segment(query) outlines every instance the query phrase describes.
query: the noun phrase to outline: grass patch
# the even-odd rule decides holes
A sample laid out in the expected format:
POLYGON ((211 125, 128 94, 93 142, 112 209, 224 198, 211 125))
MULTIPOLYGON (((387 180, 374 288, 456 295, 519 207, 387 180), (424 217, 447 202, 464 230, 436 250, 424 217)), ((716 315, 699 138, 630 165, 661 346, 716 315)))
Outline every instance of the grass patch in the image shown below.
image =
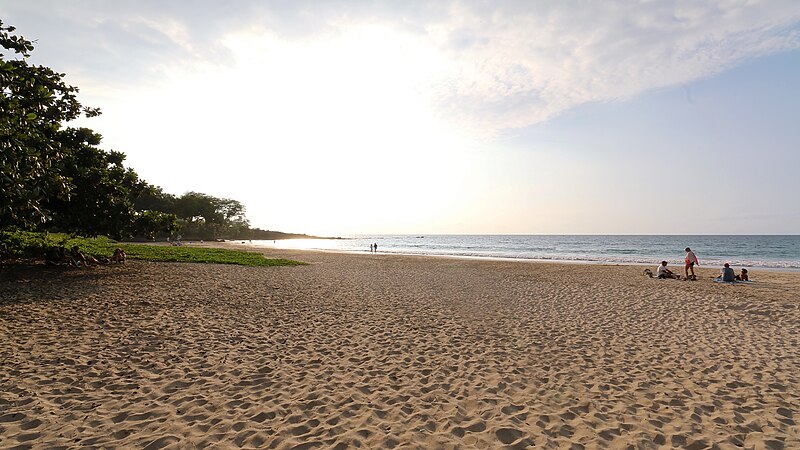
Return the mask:
POLYGON ((284 259, 272 259, 266 258, 260 253, 237 250, 214 248, 208 248, 160 246, 141 244, 116 245, 125 250, 129 258, 153 261, 185 262, 231 264, 250 266, 288 266, 303 265, 306 263, 284 259))
POLYGON ((58 233, 16 232, 0 232, 0 249, 3 257, 32 258, 42 258, 47 249, 53 246, 63 246, 69 248, 77 245, 83 252, 96 257, 112 255, 115 248, 120 247, 127 253, 128 258, 148 261, 167 262, 182 262, 232 264, 248 266, 294 266, 307 264, 298 261, 266 258, 260 253, 238 250, 215 248, 202 248, 182 246, 178 247, 158 245, 138 244, 121 244, 106 237, 87 238, 58 233))

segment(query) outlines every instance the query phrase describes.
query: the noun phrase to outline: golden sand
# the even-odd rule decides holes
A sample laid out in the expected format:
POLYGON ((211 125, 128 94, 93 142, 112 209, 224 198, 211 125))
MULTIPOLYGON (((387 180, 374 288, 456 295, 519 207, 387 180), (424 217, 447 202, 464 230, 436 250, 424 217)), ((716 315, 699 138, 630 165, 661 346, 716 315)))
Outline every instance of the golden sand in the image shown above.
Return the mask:
POLYGON ((641 276, 642 267, 546 264, 423 257, 271 251, 275 255, 311 262, 309 266, 269 268, 129 261, 125 266, 84 269, 0 266, 0 448, 47 448, 91 446, 107 448, 505 448, 705 448, 800 448, 800 274, 750 271, 756 282, 744 286, 712 283, 717 270, 701 269, 699 281, 658 280, 641 276))

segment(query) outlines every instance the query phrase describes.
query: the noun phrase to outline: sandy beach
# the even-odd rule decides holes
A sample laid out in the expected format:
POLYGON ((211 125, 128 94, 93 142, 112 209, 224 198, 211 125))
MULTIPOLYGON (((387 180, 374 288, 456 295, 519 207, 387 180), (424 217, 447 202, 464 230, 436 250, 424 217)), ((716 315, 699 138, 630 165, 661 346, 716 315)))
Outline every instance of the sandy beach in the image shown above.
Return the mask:
POLYGON ((699 281, 658 280, 642 276, 642 267, 553 264, 403 256, 264 250, 271 255, 309 262, 308 266, 267 268, 130 261, 126 266, 73 269, 38 266, 1 266, 0 276, 0 448, 273 448, 280 449, 411 448, 718 448, 795 449, 800 447, 800 274, 751 270, 752 284, 727 285, 711 282, 719 268, 699 268, 699 281))

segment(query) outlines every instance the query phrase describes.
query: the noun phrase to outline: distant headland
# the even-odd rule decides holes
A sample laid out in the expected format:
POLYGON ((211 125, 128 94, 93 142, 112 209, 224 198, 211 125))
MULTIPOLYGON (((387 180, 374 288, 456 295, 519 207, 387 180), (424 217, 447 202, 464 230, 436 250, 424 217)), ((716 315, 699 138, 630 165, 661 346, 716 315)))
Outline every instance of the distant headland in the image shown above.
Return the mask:
POLYGON ((296 239, 334 239, 338 240, 340 239, 345 239, 341 237, 326 237, 295 233, 290 233, 268 230, 264 230, 257 228, 250 228, 243 230, 233 238, 230 240, 239 240, 243 239, 254 240, 273 240, 296 239))

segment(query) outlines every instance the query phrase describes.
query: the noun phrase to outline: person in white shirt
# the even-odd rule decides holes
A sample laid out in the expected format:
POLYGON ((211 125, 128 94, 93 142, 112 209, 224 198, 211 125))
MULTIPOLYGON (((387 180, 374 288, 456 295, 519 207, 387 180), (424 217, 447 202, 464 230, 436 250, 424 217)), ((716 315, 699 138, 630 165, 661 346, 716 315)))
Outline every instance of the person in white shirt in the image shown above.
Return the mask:
POLYGON ((663 279, 670 278, 679 278, 679 276, 675 274, 667 268, 667 261, 662 261, 660 265, 657 270, 657 278, 663 279))

